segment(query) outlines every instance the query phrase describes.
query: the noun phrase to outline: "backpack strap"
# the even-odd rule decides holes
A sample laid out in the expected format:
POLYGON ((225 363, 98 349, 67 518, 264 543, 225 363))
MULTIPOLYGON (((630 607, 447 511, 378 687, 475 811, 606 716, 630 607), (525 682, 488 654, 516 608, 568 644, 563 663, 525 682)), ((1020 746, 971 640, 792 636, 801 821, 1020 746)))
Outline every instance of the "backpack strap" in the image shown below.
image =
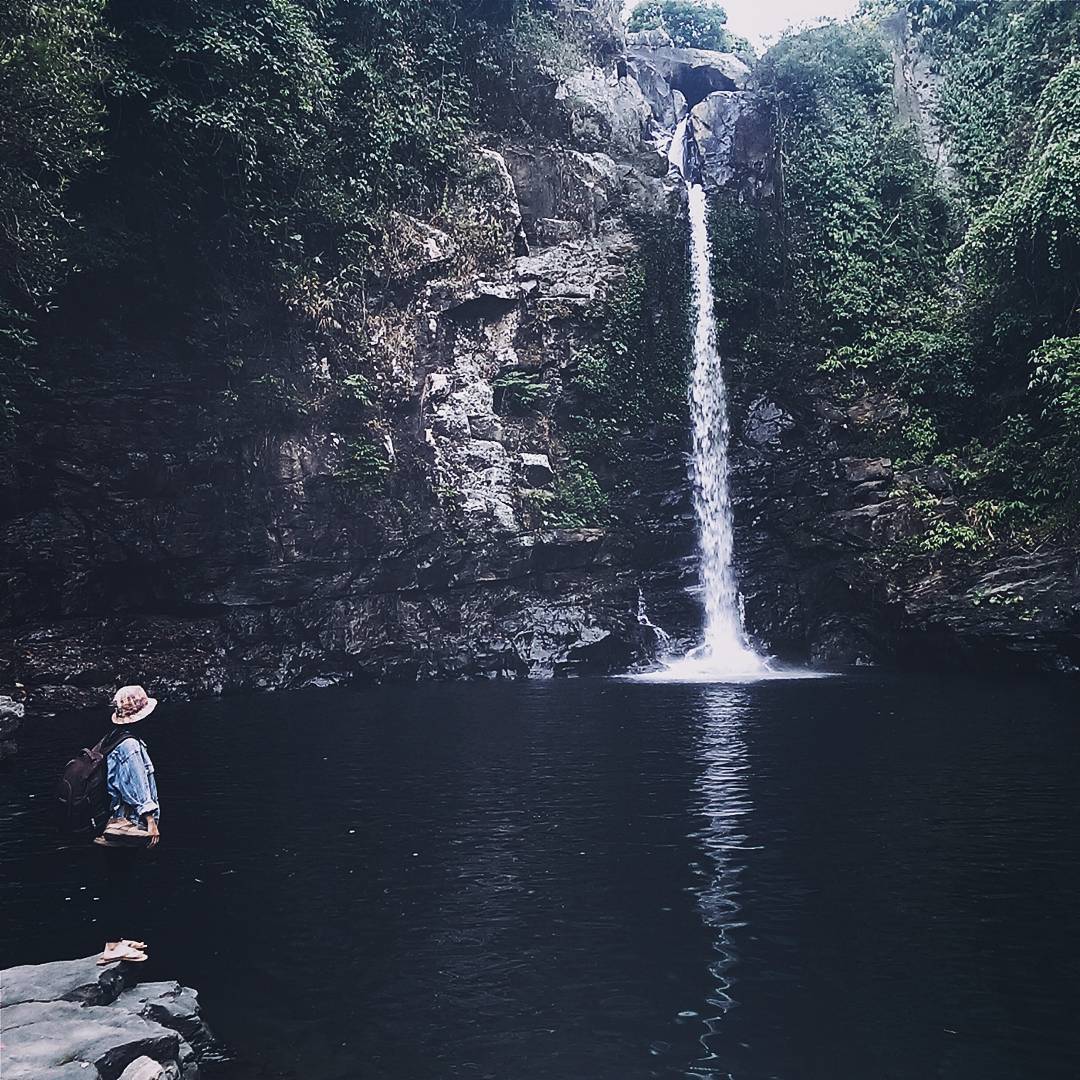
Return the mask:
POLYGON ((121 728, 118 730, 113 730, 107 733, 99 742, 94 749, 101 754, 103 758, 107 758, 109 754, 121 744, 127 737, 135 737, 121 728))

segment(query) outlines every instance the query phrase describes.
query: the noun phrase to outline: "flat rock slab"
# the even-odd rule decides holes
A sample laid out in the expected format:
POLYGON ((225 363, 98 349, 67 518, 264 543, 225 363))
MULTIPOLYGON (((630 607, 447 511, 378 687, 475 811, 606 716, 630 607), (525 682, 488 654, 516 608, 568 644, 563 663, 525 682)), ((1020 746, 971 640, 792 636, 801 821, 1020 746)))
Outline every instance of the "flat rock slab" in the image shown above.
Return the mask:
POLYGON ((198 1075, 199 1052, 213 1050, 213 1037, 200 1018, 196 992, 173 981, 128 985, 137 975, 130 965, 97 966, 97 956, 84 959, 10 968, 0 972, 0 1033, 3 1043, 3 1080, 48 1080, 78 1076, 86 1080, 118 1080, 136 1075, 194 1080, 198 1075))
POLYGON ((107 1004, 113 1001, 125 987, 134 981, 127 965, 98 966, 97 956, 82 959, 6 968, 0 974, 0 1006, 6 1007, 29 1001, 73 1000, 90 1004, 107 1004))

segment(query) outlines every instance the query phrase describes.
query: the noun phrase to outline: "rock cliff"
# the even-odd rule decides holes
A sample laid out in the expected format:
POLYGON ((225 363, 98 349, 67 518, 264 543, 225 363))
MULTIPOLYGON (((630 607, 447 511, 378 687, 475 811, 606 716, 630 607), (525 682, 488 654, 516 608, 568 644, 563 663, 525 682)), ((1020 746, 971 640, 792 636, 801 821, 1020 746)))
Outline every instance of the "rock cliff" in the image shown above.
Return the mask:
POLYGON ((59 333, 49 345, 65 360, 48 396, 29 405, 0 480, 6 513, 0 541, 5 587, 0 619, 0 681, 27 686, 31 707, 56 708, 102 703, 117 682, 135 677, 165 694, 198 695, 353 679, 549 674, 619 670, 652 657, 657 638, 640 609, 658 574, 678 595, 656 599, 692 629, 693 528, 685 490, 681 424, 619 433, 621 456, 634 483, 620 487, 614 522, 603 528, 565 527, 544 512, 567 469, 566 419, 583 408, 573 375, 603 326, 598 311, 618 295, 643 248, 642 220, 682 242, 682 183, 667 175, 666 132, 690 106, 711 168, 722 185, 754 155, 765 170, 769 143, 741 138, 739 95, 747 95, 748 72, 734 57, 639 47, 566 75, 555 90, 569 121, 561 138, 493 139, 477 152, 469 198, 450 230, 400 215, 385 271, 367 290, 362 335, 373 373, 343 388, 329 376, 326 357, 302 355, 307 397, 292 413, 271 397, 255 417, 227 414, 209 362, 152 327, 137 338, 103 326, 100 340, 72 342, 59 333), (479 264, 466 250, 479 234, 510 256, 479 264), (514 392, 530 386, 539 401, 525 408, 514 392))
MULTIPOLYGON (((222 359, 194 353, 181 328, 96 326, 94 335, 74 341, 58 331, 47 344, 64 376, 27 409, 0 476, 4 520, 0 534, 0 689, 25 684, 32 708, 101 704, 118 683, 137 680, 166 695, 201 695, 358 679, 557 674, 619 671, 654 659, 661 626, 680 648, 692 643, 699 627, 693 518, 685 465, 685 427, 670 416, 616 432, 617 460, 598 476, 610 499, 612 518, 595 527, 545 512, 572 481, 570 430, 587 408, 578 374, 604 331, 603 320, 659 234, 682 243, 683 193, 665 158, 670 131, 685 116, 706 185, 715 195, 776 221, 781 193, 770 104, 736 56, 678 49, 644 34, 625 44, 614 30, 598 59, 563 75, 552 90, 566 123, 556 135, 492 136, 476 152, 468 195, 451 220, 433 224, 398 214, 392 249, 364 292, 362 320, 344 326, 336 312, 305 311, 366 357, 368 375, 340 380, 327 356, 308 350, 287 358, 303 379, 261 381, 265 399, 255 413, 235 410, 218 374, 222 359)), ((898 489, 915 480, 867 449, 866 432, 890 402, 837 403, 818 384, 752 375, 752 357, 732 356, 737 554, 749 628, 762 647, 788 659, 830 665, 1005 656, 1021 665, 1068 670, 1080 662, 1080 586, 1075 557, 1060 552, 946 573, 934 567, 904 576, 889 568, 889 545, 922 527, 898 489)), ((651 326, 675 320, 670 297, 646 296, 651 326)))

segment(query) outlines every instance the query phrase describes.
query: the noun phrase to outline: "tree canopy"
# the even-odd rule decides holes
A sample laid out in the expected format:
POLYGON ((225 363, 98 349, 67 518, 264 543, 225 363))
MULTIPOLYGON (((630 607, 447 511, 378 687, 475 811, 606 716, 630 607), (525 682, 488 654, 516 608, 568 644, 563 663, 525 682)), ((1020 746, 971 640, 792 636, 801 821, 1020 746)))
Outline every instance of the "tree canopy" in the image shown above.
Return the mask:
POLYGON ((469 168, 465 149, 478 128, 545 121, 528 96, 551 85, 551 65, 567 31, 541 0, 83 0, 12 0, 0 14, 0 403, 9 415, 35 378, 34 340, 64 289, 80 283, 102 322, 121 303, 136 313, 215 311, 197 320, 204 333, 220 328, 235 345, 244 306, 317 309, 370 272, 392 210, 431 213, 469 168))
POLYGON ((964 509, 963 523, 942 528, 940 540, 975 548, 1012 534, 1032 540, 1077 527, 1080 357, 1077 347, 1080 286, 1080 5, 1043 0, 912 0, 906 5, 919 48, 930 56, 936 74, 937 120, 948 154, 949 172, 938 175, 921 152, 915 133, 895 123, 891 96, 892 62, 873 18, 787 36, 767 55, 758 71, 759 81, 777 100, 784 179, 784 226, 793 348, 814 356, 843 396, 889 395, 892 418, 877 432, 878 446, 906 464, 945 470, 964 509))
POLYGON ((632 10, 628 23, 628 29, 633 32, 654 29, 663 29, 668 33, 676 47, 729 51, 735 46, 736 40, 726 27, 727 15, 723 7, 708 0, 644 0, 632 10))

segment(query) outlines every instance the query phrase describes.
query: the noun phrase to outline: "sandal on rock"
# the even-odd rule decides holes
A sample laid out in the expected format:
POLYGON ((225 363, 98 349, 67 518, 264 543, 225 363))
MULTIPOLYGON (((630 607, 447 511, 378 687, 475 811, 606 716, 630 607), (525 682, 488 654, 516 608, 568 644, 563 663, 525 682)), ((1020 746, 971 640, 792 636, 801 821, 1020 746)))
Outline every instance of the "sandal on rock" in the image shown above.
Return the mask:
POLYGON ((142 962, 148 959, 147 954, 122 942, 113 949, 105 949, 97 964, 103 966, 119 961, 134 962, 142 962))
POLYGON ((145 846, 150 838, 149 831, 125 819, 110 819, 99 839, 104 840, 106 846, 121 844, 131 846, 145 846))

